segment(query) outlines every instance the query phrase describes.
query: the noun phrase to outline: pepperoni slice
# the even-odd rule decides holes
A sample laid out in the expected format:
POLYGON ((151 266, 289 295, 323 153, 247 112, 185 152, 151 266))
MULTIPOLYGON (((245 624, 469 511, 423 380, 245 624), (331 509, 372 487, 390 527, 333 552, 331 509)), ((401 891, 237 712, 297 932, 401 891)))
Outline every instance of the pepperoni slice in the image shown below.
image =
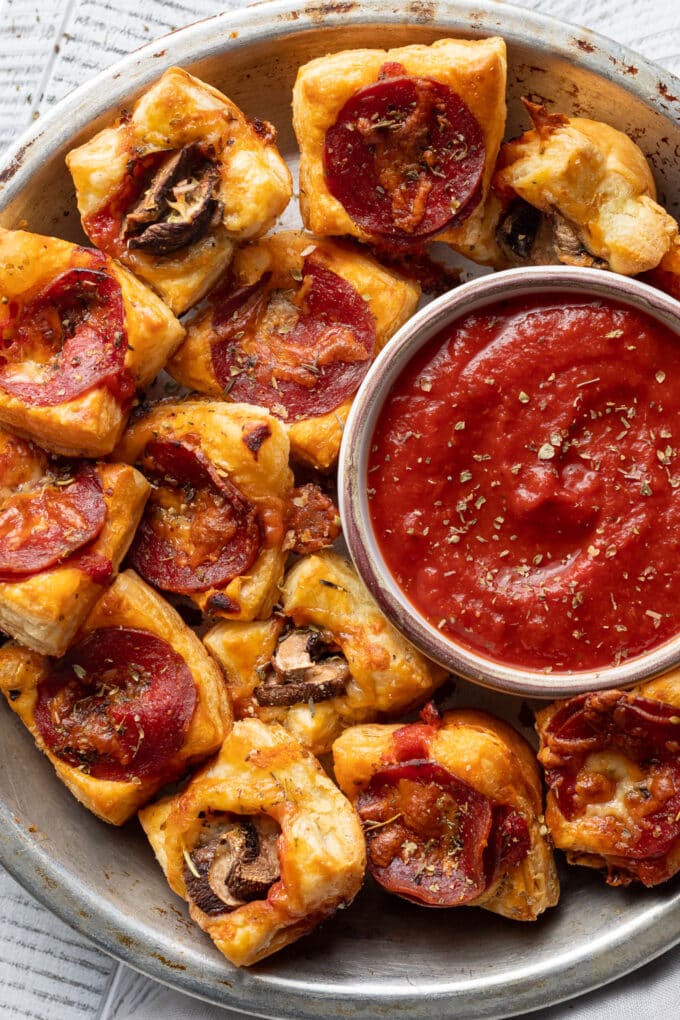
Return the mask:
POLYGON ((379 81, 360 90, 347 101, 325 138, 324 168, 327 187, 355 222, 370 234, 403 245, 415 245, 448 227, 462 223, 479 203, 485 159, 485 142, 482 129, 464 101, 446 85, 425 77, 409 76, 401 65, 384 65, 379 81))
POLYGON ((420 904, 436 907, 456 906, 476 900, 495 879, 502 868, 519 863, 530 849, 527 823, 516 811, 493 802, 435 762, 420 760, 387 765, 374 775, 369 785, 358 797, 357 809, 364 824, 370 870, 374 878, 389 891, 420 904))
POLYGON ((127 343, 122 295, 119 283, 104 270, 106 258, 98 252, 79 249, 77 255, 90 263, 89 267, 77 266, 65 270, 37 294, 25 302, 13 301, 7 305, 8 319, 0 321, 0 388, 32 406, 52 406, 66 402, 98 386, 106 386, 125 404, 134 395, 134 384, 124 365, 127 343))
POLYGON ((37 727, 46 745, 58 758, 98 779, 118 781, 164 777, 170 761, 182 747, 195 708, 197 695, 191 671, 182 657, 164 640, 144 630, 111 627, 95 630, 70 650, 65 658, 53 662, 47 675, 39 686, 35 717, 37 727))
POLYGON ((15 580, 50 569, 80 550, 98 536, 105 522, 106 508, 99 476, 93 465, 82 465, 75 474, 49 478, 45 483, 15 494, 4 500, 0 509, 0 580, 15 580))
POLYGON ((147 445, 141 465, 146 474, 159 483, 149 497, 144 516, 131 551, 131 564, 147 581, 159 588, 177 593, 190 594, 226 586, 233 578, 247 571, 258 556, 262 539, 256 511, 238 488, 227 479, 220 476, 206 455, 186 442, 154 439, 147 445))
POLYGON ((570 700, 555 713, 545 734, 545 742, 550 751, 550 765, 557 766, 579 760, 585 755, 605 749, 614 749, 639 763, 652 758, 662 760, 677 759, 680 754, 680 710, 674 706, 614 689, 600 693, 585 694, 570 700))
POLYGON ((291 421, 328 414, 356 392, 370 365, 376 341, 375 322, 365 302, 353 286, 324 265, 313 252, 304 259, 302 279, 292 291, 275 290, 267 273, 258 283, 216 301, 212 324, 217 340, 212 347, 212 362, 216 377, 232 399, 266 407, 280 418, 291 421))

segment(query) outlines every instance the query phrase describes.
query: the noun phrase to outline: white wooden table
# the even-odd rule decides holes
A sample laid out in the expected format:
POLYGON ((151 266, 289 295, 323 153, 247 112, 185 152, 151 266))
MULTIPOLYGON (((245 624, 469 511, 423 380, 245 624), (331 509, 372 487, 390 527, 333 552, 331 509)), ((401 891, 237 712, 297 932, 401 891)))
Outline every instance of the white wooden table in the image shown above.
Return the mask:
MULTIPOLYGON (((137 46, 202 17, 242 6, 242 0, 58 0, 0 0, 0 151, 47 108, 73 88, 137 46)), ((200 1020, 223 1020, 236 1015, 180 996, 118 964, 38 905, 0 868, 0 1020, 200 1020)), ((677 0, 514 0, 518 5, 543 11, 601 32, 680 73, 680 6, 677 0)), ((544 1020, 658 1020, 680 1017, 680 973, 675 974, 679 954, 677 948, 623 981, 559 1007, 531 1014, 544 1020)))

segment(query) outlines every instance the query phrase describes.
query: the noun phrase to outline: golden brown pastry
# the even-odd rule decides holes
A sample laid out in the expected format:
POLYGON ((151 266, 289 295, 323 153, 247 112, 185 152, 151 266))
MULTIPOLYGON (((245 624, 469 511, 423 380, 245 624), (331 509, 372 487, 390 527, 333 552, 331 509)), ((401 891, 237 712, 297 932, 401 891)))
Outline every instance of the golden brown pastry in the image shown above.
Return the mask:
POLYGON ((209 297, 202 313, 188 325, 186 340, 168 365, 168 371, 181 383, 207 395, 265 406, 286 425, 293 457, 325 471, 336 463, 343 429, 353 397, 376 354, 415 310, 420 296, 419 286, 380 266, 375 260, 348 247, 301 232, 283 231, 237 250, 228 274, 209 297))
POLYGON ((667 252, 657 266, 643 275, 642 279, 653 286, 680 301, 680 237, 676 236, 667 252))
POLYGON ((247 967, 289 944, 352 901, 363 881, 365 857, 361 828, 351 806, 308 751, 284 728, 251 719, 236 722, 216 759, 196 774, 183 792, 142 809, 139 817, 172 889, 188 902, 191 916, 233 964, 247 967))
POLYGON ((315 234, 348 235, 392 249, 417 246, 430 239, 463 239, 472 220, 483 206, 505 127, 506 46, 501 38, 474 40, 441 39, 430 46, 414 45, 388 50, 356 50, 339 52, 315 59, 300 67, 293 93, 294 126, 300 149, 300 202, 304 225, 315 234))
POLYGON ((120 826, 162 786, 178 778, 188 766, 204 759, 218 748, 231 722, 230 706, 220 673, 193 632, 188 629, 174 609, 130 571, 121 574, 95 606, 65 659, 49 659, 12 642, 0 648, 0 689, 52 763, 58 775, 75 797, 102 819, 120 826))
POLYGON ((556 847, 566 851, 570 863, 605 869, 607 884, 625 886, 635 880, 654 887, 680 871, 680 671, 675 671, 626 691, 614 690, 581 695, 568 701, 557 701, 537 713, 536 724, 541 743, 539 755, 549 788, 545 818, 556 847))
POLYGON ((559 885, 553 856, 543 820, 541 781, 535 757, 529 745, 509 726, 487 714, 473 710, 450 711, 440 718, 430 703, 422 713, 422 722, 404 725, 363 725, 346 730, 332 745, 336 780, 358 810, 364 826, 369 868, 374 878, 389 891, 422 905, 440 907, 464 905, 479 906, 515 920, 531 921, 558 901, 559 885))
POLYGON ((124 464, 50 461, 45 453, 32 444, 0 429, 0 628, 30 648, 48 655, 62 655, 102 592, 102 586, 110 582, 129 546, 142 514, 150 486, 139 472, 124 464))
POLYGON ((206 293, 231 259, 235 242, 255 237, 269 229, 288 203, 292 189, 291 176, 274 143, 276 131, 268 122, 249 120, 228 98, 178 67, 169 69, 118 121, 66 156, 74 182, 84 230, 93 242, 155 288, 175 313, 180 314, 206 293))
POLYGON ((427 698, 443 682, 445 671, 426 659, 389 624, 350 564, 333 552, 325 551, 300 559, 287 574, 281 590, 281 608, 272 618, 248 624, 220 622, 205 635, 205 646, 223 667, 237 718, 255 715, 267 721, 279 721, 316 754, 326 753, 342 730, 353 724, 398 715, 427 698))
POLYGON ((66 455, 94 457, 110 453, 123 430, 136 389, 146 386, 163 366, 184 335, 184 329, 160 299, 130 273, 101 252, 50 237, 0 228, 0 338, 3 342, 3 357, 0 366, 0 423, 48 450, 66 455))
POLYGON ((276 601, 286 559, 287 502, 292 492, 293 477, 288 464, 289 442, 282 424, 262 408, 245 404, 189 400, 178 403, 160 403, 130 425, 117 449, 117 458, 140 467, 154 484, 144 517, 131 551, 131 564, 147 581, 162 590, 187 595, 205 612, 234 619, 249 619, 268 614, 276 601))
POLYGON ((602 267, 626 275, 635 275, 656 266, 667 252, 678 230, 675 220, 656 202, 656 189, 649 165, 639 147, 626 135, 603 122, 548 113, 546 108, 523 99, 534 128, 502 146, 492 189, 483 218, 483 229, 465 245, 453 245, 473 260, 502 269, 510 265, 565 263, 569 265, 602 267))

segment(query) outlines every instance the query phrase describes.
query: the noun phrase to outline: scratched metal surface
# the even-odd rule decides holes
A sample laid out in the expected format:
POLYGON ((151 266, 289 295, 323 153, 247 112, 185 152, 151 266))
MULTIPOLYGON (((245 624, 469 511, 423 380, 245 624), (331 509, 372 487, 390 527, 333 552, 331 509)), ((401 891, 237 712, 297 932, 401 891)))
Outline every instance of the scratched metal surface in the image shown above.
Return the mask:
MULTIPOLYGON (((506 1016, 563 999, 618 977, 680 940, 680 884, 650 892, 605 890, 598 877, 571 870, 565 874, 561 907, 533 926, 521 927, 476 910, 434 914, 392 900, 369 885, 356 904, 316 935, 246 973, 232 970, 187 919, 181 904, 171 895, 140 831, 133 824, 117 834, 82 810, 58 782, 9 711, 0 714, 0 740, 5 747, 0 772, 0 857, 23 884, 68 922, 117 957, 170 984, 219 1003, 261 1015, 294 1018, 405 1016, 412 1020, 456 1013, 467 1018, 506 1016)), ((655 67, 584 30, 571 29, 500 4, 377 3, 296 6, 285 1, 196 26, 136 54, 37 121, 15 150, 6 156, 0 176, 0 221, 12 227, 24 219, 32 229, 80 238, 71 191, 62 163, 64 151, 104 122, 109 111, 176 61, 221 87, 249 112, 266 116, 278 125, 282 149, 295 162, 288 105, 290 85, 299 62, 330 49, 431 39, 444 34, 502 34, 511 45, 511 133, 519 126, 517 98, 528 91, 567 111, 597 116, 635 135, 651 159, 668 206, 678 214, 679 83, 655 67)), ((499 711, 517 724, 521 704, 460 685, 457 698, 499 711)))

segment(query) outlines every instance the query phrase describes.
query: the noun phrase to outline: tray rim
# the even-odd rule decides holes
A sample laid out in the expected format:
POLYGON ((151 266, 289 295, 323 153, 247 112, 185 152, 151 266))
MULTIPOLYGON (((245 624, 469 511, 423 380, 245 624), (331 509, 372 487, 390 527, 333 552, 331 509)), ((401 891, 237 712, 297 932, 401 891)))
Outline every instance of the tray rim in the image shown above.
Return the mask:
MULTIPOLYGON (((513 983, 504 975, 467 982, 462 989, 454 982, 427 997, 386 991, 338 1001, 333 987, 316 986, 317 992, 301 981, 276 983, 259 982, 254 972, 225 970, 230 979, 219 992, 168 958, 154 952, 140 940, 137 929, 114 907, 105 905, 81 887, 75 873, 62 867, 13 815, 6 804, 0 802, 0 861, 17 881, 42 904, 113 957, 160 982, 201 999, 253 1016, 314 1020, 341 1016, 372 1018, 389 1010, 413 1020, 441 1018, 443 1006, 465 1007, 467 1020, 500 1018, 545 1007, 591 991, 644 965, 680 942, 680 887, 664 904, 655 904, 608 935, 568 955, 568 961, 552 972, 543 964, 526 966, 513 983), (586 959, 607 963, 592 980, 583 964, 586 959), (540 985, 559 976, 560 981, 547 1000, 540 985), (284 992, 291 1000, 282 1004, 284 992)), ((507 38, 528 36, 557 55, 621 85, 667 119, 680 116, 680 79, 643 56, 597 33, 542 13, 493 0, 456 0, 455 5, 442 0, 376 0, 297 3, 293 0, 267 0, 246 8, 215 15, 143 45, 71 92, 18 138, 0 162, 0 217, 40 167, 44 150, 57 151, 80 129, 144 88, 169 66, 201 60, 261 41, 314 30, 371 24, 402 23, 410 17, 415 25, 441 26, 443 30, 477 35, 500 34, 507 38)))

